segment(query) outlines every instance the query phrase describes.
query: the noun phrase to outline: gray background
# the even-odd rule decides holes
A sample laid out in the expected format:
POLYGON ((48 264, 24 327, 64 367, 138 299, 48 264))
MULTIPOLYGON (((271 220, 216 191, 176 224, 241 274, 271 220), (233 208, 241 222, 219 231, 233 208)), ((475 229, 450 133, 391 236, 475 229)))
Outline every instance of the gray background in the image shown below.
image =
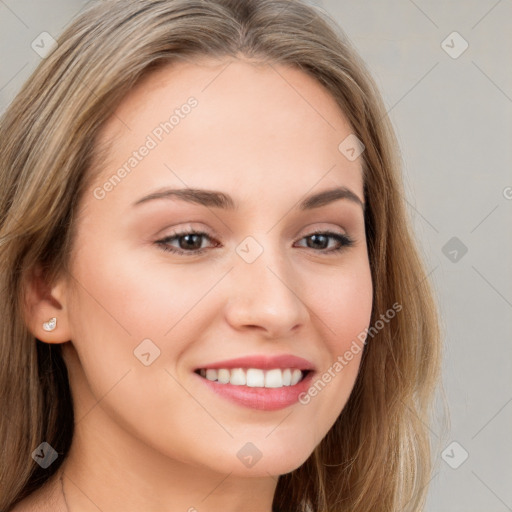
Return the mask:
MULTIPOLYGON (((450 425, 445 439, 439 407, 439 425, 433 425, 432 438, 437 464, 431 483, 426 512, 512 512, 512 314, 512 169, 512 68, 509 61, 512 48, 512 4, 509 0, 419 1, 406 0, 360 1, 310 0, 333 16, 356 46, 379 85, 402 148, 407 199, 414 226, 440 306, 445 337, 444 386, 448 400, 450 425), (465 39, 469 46, 459 57, 465 39), (455 31, 463 38, 448 36, 455 31)), ((2 113, 41 58, 30 47, 43 30, 57 37, 68 22, 87 4, 82 0, 0 0, 0 109, 2 113)))

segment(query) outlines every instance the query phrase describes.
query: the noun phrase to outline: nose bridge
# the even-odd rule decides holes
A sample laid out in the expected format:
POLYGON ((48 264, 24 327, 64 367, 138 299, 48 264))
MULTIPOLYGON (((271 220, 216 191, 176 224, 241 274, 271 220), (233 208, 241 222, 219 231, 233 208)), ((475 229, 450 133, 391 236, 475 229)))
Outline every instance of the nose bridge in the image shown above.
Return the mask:
POLYGON ((283 336, 297 325, 304 323, 307 317, 307 309, 297 292, 293 280, 293 269, 278 243, 270 236, 261 235, 257 241, 255 237, 247 237, 236 248, 235 268, 232 276, 234 287, 228 312, 228 320, 239 327, 246 326, 259 326, 276 336, 283 336))

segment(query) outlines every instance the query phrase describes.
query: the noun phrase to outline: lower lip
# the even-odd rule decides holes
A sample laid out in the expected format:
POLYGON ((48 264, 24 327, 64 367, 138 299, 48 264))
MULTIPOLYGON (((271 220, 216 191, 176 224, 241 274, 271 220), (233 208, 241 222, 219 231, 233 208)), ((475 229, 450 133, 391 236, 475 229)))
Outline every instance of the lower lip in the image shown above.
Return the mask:
POLYGON ((198 378, 213 391, 218 394, 231 401, 243 406, 255 409, 267 411, 279 410, 297 403, 300 394, 307 391, 311 384, 314 372, 310 371, 305 378, 295 385, 276 388, 252 387, 218 383, 217 381, 211 381, 195 373, 198 378))

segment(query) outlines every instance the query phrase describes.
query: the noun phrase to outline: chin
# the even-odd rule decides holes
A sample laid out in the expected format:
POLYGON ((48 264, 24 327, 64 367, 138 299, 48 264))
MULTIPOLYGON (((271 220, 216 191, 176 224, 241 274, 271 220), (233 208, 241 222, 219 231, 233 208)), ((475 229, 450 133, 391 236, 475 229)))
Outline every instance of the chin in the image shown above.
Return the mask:
POLYGON ((292 449, 289 449, 287 454, 283 454, 281 450, 269 446, 258 451, 249 445, 245 445, 242 449, 238 450, 231 456, 224 454, 223 458, 214 458, 214 463, 217 471, 225 473, 232 473, 233 476, 248 477, 268 477, 269 475, 276 476, 292 472, 303 464, 309 457, 313 450, 300 452, 292 449))

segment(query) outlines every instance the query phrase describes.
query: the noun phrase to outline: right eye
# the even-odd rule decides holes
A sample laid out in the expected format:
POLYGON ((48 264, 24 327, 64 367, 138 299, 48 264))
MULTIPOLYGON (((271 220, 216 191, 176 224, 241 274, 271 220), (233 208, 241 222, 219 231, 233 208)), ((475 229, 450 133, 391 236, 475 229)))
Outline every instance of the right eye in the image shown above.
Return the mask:
POLYGON ((205 237, 210 240, 213 240, 208 233, 191 230, 192 231, 187 231, 177 232, 155 242, 162 250, 181 255, 195 255, 205 253, 205 248, 202 247, 201 239, 205 237), (170 244, 175 241, 178 241, 179 248, 170 244))

